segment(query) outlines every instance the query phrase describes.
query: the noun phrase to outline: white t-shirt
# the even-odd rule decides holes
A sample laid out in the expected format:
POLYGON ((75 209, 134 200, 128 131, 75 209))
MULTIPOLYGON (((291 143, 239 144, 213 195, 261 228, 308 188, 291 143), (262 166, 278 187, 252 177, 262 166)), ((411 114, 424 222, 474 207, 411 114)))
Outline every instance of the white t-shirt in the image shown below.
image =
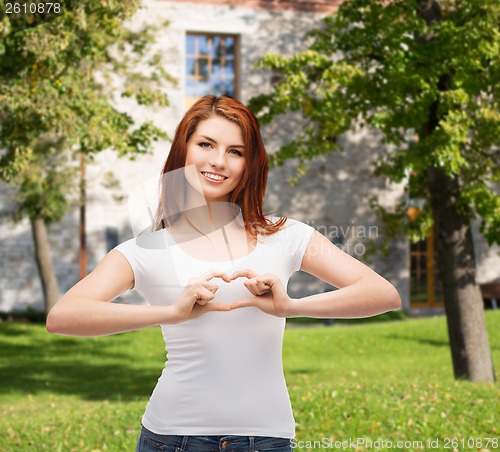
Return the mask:
MULTIPOLYGON (((295 437, 295 425, 282 366, 282 347, 285 319, 267 314, 255 307, 246 307, 226 312, 209 312, 197 318, 173 325, 169 324, 161 326, 167 352, 167 361, 145 411, 142 422, 146 428, 158 434, 191 435, 223 435, 268 436, 291 438, 295 437)), ((165 229, 140 235, 119 245, 115 248, 125 256, 131 265, 135 279, 135 287, 151 305, 171 305, 177 300, 189 279, 214 269, 226 272, 229 276, 237 270, 250 269, 258 274, 273 273, 279 277, 285 288, 291 275, 300 269, 303 256, 314 229, 299 221, 288 219, 283 229, 270 236, 259 236, 255 249, 248 255, 232 261, 216 262, 201 261, 190 256, 177 245, 173 238, 165 229)), ((213 301, 228 303, 253 296, 243 285, 244 278, 239 278, 228 284, 215 277, 211 281, 220 286, 213 301)), ((279 218, 271 217, 273 222, 279 218)))

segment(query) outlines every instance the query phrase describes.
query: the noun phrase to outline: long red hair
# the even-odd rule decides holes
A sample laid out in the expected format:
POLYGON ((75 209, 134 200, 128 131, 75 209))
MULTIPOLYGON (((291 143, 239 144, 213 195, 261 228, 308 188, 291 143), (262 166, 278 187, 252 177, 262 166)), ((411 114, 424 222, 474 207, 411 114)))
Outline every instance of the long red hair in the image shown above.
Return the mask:
MULTIPOLYGON (((280 230, 284 225, 287 217, 282 217, 274 223, 266 219, 263 213, 263 202, 268 176, 268 158, 262 139, 257 118, 244 104, 230 97, 209 95, 201 98, 188 110, 176 128, 171 148, 168 156, 161 172, 160 189, 160 200, 153 224, 153 231, 158 230, 173 223, 182 210, 183 201, 179 195, 183 190, 168 190, 166 186, 166 179, 163 175, 185 167, 187 151, 187 142, 196 130, 200 122, 209 118, 214 115, 220 116, 238 125, 241 130, 245 147, 245 169, 240 184, 230 195, 229 202, 236 204, 241 210, 246 229, 255 237, 259 234, 270 235, 280 230)), ((183 171, 176 171, 173 176, 179 180, 168 182, 179 186, 188 182, 184 178, 183 171)))

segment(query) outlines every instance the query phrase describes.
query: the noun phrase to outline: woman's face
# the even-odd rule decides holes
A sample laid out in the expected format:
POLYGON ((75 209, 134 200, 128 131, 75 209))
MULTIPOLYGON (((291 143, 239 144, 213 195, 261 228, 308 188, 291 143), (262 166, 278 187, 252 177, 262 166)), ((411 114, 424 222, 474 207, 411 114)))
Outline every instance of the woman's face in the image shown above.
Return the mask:
MULTIPOLYGON (((241 180, 245 169, 245 152, 249 152, 245 148, 241 130, 238 125, 222 117, 214 115, 206 120, 200 122, 194 133, 187 142, 187 152, 185 166, 194 165, 200 182, 190 181, 192 187, 199 187, 200 183, 207 202, 227 202, 232 191, 237 187, 241 180)), ((186 172, 189 181, 191 171, 186 172)))

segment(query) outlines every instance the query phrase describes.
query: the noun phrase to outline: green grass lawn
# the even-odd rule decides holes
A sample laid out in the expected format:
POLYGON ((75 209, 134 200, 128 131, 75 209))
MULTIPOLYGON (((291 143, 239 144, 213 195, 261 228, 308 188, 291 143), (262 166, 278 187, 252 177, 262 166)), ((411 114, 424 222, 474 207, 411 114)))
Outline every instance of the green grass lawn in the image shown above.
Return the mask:
MULTIPOLYGON (((454 381, 444 317, 389 322, 312 328, 292 328, 285 331, 284 367, 297 425, 296 450, 356 450, 407 450, 466 450, 499 450, 499 385, 454 381)), ((133 451, 139 431, 142 412, 164 364, 164 346, 158 328, 100 338, 85 339, 56 336, 46 333, 44 325, 2 322, 0 326, 0 451, 133 451)), ((496 369, 500 369, 500 312, 488 311, 487 318, 490 341, 496 369)))

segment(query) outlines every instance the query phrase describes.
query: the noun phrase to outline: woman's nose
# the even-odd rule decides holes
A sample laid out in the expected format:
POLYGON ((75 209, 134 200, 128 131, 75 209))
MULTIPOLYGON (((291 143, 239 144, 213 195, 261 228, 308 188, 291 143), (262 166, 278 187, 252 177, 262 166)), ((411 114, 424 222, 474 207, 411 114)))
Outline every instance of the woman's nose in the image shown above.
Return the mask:
POLYGON ((222 168, 225 166, 225 152, 217 150, 215 150, 210 157, 209 165, 217 167, 222 168))

